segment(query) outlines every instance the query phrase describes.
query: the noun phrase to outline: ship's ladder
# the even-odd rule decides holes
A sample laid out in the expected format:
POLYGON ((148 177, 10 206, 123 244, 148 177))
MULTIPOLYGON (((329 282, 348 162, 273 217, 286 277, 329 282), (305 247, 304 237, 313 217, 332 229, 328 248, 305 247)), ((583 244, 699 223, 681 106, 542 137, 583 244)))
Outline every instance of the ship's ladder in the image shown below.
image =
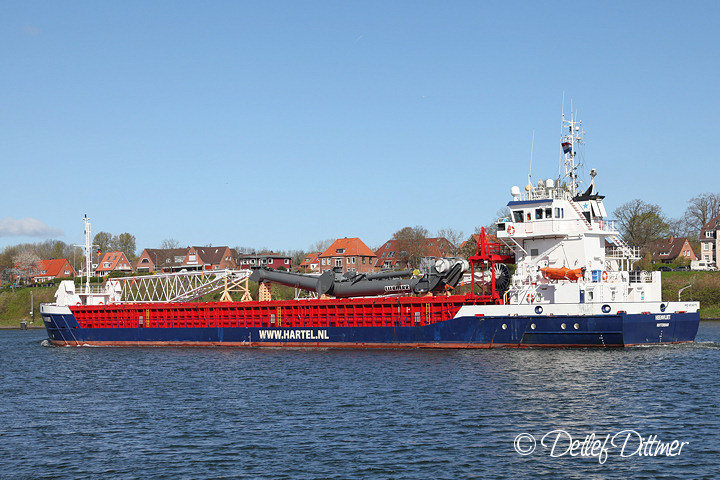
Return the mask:
POLYGON ((622 253, 625 257, 630 258, 636 258, 637 256, 635 250, 626 242, 620 237, 616 235, 612 235, 614 236, 607 237, 609 241, 615 245, 622 253))
POLYGON ((569 199, 569 203, 578 214, 590 231, 591 229, 592 231, 592 226, 591 224, 587 219, 584 213, 580 207, 578 203, 571 199, 569 199))

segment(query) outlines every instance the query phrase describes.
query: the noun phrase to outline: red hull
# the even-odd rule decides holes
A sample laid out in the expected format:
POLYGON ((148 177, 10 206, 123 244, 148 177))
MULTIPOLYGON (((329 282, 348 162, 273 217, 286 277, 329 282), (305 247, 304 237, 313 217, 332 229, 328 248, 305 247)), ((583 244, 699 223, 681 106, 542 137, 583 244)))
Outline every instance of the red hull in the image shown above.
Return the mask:
POLYGON ((228 328, 239 327, 262 328, 282 327, 299 328, 334 327, 364 327, 411 326, 427 325, 452 319, 461 307, 467 305, 481 305, 494 303, 490 296, 462 296, 408 297, 383 297, 348 299, 327 299, 272 301, 158 304, 121 304, 90 306, 70 306, 71 311, 82 328, 228 328))

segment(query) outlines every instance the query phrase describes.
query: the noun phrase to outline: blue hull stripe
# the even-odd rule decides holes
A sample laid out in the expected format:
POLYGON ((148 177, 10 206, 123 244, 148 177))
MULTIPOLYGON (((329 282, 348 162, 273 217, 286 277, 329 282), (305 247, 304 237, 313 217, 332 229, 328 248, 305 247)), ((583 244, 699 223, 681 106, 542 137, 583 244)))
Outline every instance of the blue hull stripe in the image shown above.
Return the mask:
POLYGON ((672 313, 669 319, 658 322, 654 314, 628 314, 597 316, 460 317, 429 325, 413 327, 375 327, 253 328, 240 327, 160 328, 81 328, 73 315, 44 315, 45 324, 51 341, 56 344, 139 345, 204 345, 271 346, 294 345, 320 347, 362 346, 399 347, 405 346, 466 348, 499 347, 595 346, 600 347, 688 342, 694 340, 699 324, 699 313, 672 313))

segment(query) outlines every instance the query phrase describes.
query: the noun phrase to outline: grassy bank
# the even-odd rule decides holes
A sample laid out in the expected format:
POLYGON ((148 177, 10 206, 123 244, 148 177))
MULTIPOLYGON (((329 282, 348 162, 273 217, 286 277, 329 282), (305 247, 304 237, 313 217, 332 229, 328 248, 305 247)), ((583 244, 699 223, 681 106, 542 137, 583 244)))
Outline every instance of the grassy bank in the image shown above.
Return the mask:
POLYGON ((701 306, 700 314, 702 318, 711 318, 720 319, 720 272, 709 272, 682 271, 678 272, 662 272, 662 296, 664 300, 671 301, 678 301, 678 291, 684 288, 680 297, 682 301, 699 301, 701 306))
POLYGON ((17 288, 13 291, 12 289, 4 289, 0 290, 0 327, 19 327, 22 320, 31 321, 30 310, 31 290, 32 292, 35 322, 34 325, 39 326, 43 325, 40 314, 40 304, 54 301, 55 287, 36 287, 34 288, 17 288))

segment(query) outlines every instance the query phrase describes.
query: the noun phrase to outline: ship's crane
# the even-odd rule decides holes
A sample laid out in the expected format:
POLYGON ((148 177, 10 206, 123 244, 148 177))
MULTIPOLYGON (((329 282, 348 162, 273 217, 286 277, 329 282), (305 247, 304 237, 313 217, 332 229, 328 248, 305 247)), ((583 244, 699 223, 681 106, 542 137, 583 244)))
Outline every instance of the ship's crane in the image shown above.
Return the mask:
POLYGON ((503 263, 512 263, 514 257, 503 245, 488 242, 483 228, 479 236, 475 255, 470 257, 470 262, 462 258, 440 258, 421 275, 417 275, 411 270, 391 272, 365 273, 348 272, 344 274, 330 270, 323 272, 320 276, 281 271, 265 268, 255 269, 248 279, 260 283, 269 282, 314 292, 320 295, 326 295, 340 298, 404 294, 442 294, 453 290, 461 281, 464 273, 472 270, 473 283, 482 284, 478 292, 473 288, 473 295, 491 296, 499 302, 501 291, 507 289, 510 277, 508 267, 503 263))

